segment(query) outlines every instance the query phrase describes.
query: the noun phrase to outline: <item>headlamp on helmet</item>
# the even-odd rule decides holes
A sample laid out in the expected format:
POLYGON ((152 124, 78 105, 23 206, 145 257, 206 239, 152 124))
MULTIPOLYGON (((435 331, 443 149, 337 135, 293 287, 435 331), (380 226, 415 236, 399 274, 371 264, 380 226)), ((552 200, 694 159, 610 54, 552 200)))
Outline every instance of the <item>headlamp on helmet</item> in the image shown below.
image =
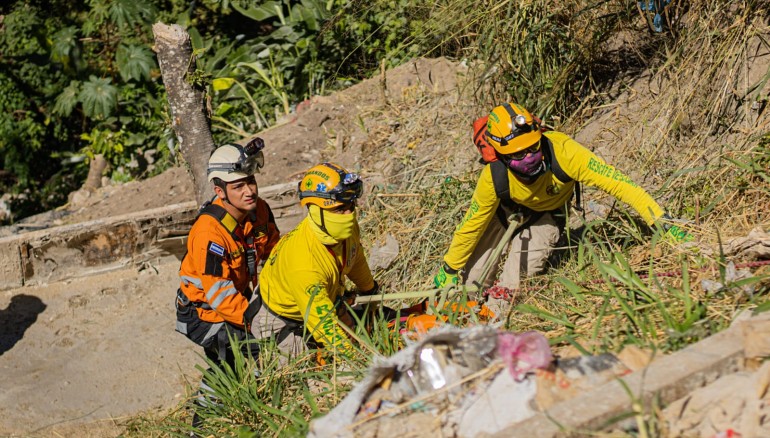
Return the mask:
POLYGON ((262 151, 264 147, 264 142, 260 137, 255 137, 244 146, 237 144, 228 144, 221 146, 215 150, 209 160, 207 171, 209 181, 218 178, 226 182, 230 182, 251 176, 258 172, 264 165, 264 155, 262 151))
POLYGON ((488 118, 486 136, 488 141, 497 152, 502 155, 509 155, 531 147, 539 143, 542 135, 536 121, 526 109, 514 103, 507 103, 493 109, 488 118))
POLYGON ((324 209, 332 209, 352 203, 363 195, 363 183, 358 175, 354 173, 350 173, 343 168, 333 163, 323 163, 312 168, 308 171, 298 185, 298 193, 302 207, 311 204, 316 205, 324 209))

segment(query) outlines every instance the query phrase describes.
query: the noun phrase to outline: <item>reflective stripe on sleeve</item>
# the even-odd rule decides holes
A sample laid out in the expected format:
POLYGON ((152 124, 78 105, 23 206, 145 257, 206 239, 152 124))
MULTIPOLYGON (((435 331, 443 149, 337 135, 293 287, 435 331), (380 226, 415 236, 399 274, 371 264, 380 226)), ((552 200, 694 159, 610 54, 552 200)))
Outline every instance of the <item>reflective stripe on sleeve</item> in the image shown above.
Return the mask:
POLYGON ((199 289, 203 290, 203 285, 201 280, 198 278, 193 277, 184 275, 180 276, 182 282, 187 286, 191 284, 199 289))
POLYGON ((208 291, 206 293, 206 300, 210 302, 219 290, 225 288, 233 288, 233 280, 221 280, 212 284, 208 291))
POLYGON ((235 295, 239 293, 235 288, 230 288, 221 292, 213 302, 211 302, 211 308, 215 311, 224 300, 226 298, 230 296, 235 295))

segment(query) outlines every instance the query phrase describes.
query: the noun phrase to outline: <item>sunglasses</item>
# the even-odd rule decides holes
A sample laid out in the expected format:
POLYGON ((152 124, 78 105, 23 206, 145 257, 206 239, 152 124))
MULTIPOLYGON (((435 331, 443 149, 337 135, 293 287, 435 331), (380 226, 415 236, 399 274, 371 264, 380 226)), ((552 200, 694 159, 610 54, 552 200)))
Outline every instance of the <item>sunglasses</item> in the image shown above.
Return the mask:
POLYGON ((525 158, 530 154, 536 153, 540 148, 540 142, 538 142, 533 145, 523 150, 519 151, 509 154, 503 155, 504 159, 509 160, 519 161, 525 158))
POLYGON ((339 185, 333 189, 327 192, 313 191, 300 191, 300 199, 307 197, 315 197, 324 199, 328 199, 345 204, 350 204, 361 197, 363 193, 363 183, 357 174, 353 173, 344 174, 340 173, 341 181, 339 185))

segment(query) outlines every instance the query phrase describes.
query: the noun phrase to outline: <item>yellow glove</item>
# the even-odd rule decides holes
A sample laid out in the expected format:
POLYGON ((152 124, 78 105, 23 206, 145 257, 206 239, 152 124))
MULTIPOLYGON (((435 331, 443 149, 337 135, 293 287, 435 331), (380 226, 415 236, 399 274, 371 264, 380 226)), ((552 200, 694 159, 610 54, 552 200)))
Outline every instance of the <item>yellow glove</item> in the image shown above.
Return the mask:
POLYGON ((440 267, 439 272, 435 275, 434 280, 434 284, 436 288, 443 288, 450 285, 457 285, 459 282, 458 271, 450 268, 446 263, 442 263, 440 267))

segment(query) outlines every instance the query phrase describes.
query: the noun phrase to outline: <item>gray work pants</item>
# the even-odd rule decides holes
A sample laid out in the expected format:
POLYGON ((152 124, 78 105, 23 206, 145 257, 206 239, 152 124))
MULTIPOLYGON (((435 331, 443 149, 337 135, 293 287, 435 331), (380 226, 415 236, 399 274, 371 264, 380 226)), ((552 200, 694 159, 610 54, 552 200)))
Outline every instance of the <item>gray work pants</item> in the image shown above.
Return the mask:
POLYGON ((274 338, 278 347, 287 357, 280 360, 284 365, 289 357, 295 358, 305 354, 308 350, 308 346, 306 342, 303 338, 303 324, 299 322, 295 323, 280 317, 269 311, 267 306, 264 302, 252 321, 251 328, 252 335, 257 339, 265 339, 274 338))

